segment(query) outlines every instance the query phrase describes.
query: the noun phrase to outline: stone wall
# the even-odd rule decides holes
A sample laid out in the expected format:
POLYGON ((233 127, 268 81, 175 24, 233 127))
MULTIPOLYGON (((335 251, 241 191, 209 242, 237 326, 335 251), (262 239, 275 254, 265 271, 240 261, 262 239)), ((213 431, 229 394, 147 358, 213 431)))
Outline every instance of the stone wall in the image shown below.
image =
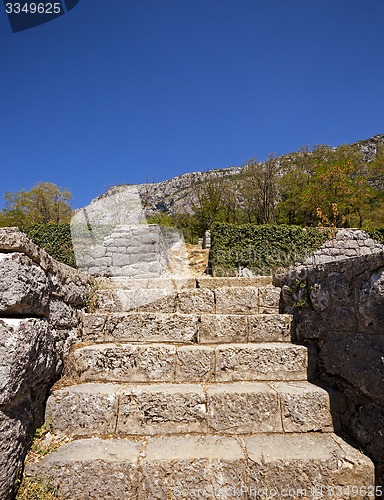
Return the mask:
POLYGON ((73 343, 78 340, 79 310, 83 303, 90 278, 65 265, 54 260, 45 252, 32 243, 25 235, 15 228, 2 228, 0 232, 0 429, 0 498, 6 500, 14 498, 15 485, 21 473, 26 452, 36 428, 42 424, 44 405, 50 388, 60 375, 63 367, 63 358, 73 343))
POLYGON ((283 287, 281 298, 281 312, 293 313, 293 340, 309 346, 312 380, 330 388, 331 400, 334 422, 337 428, 351 436, 373 460, 376 466, 377 484, 384 485, 384 394, 383 390, 384 372, 384 247, 373 242, 362 231, 348 232, 354 237, 347 241, 345 231, 333 241, 334 256, 328 241, 326 248, 318 252, 312 262, 323 262, 312 265, 310 261, 283 275, 275 277, 274 281, 277 286, 283 287), (347 245, 356 252, 339 252, 340 247, 347 245))

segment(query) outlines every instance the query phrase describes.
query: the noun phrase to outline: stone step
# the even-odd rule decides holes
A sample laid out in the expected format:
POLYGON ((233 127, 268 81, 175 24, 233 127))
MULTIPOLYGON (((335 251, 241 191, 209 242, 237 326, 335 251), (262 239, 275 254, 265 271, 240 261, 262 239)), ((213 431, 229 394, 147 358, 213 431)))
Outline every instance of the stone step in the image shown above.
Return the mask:
POLYGON ((291 344, 277 343, 248 344, 188 345, 177 345, 159 343, 151 344, 125 343, 126 344, 106 343, 81 347, 73 351, 66 366, 66 375, 68 379, 83 382, 136 382, 140 383, 157 382, 225 382, 229 381, 307 380, 307 351, 305 347, 291 344))
POLYGON ((105 436, 137 436, 167 434, 200 433, 231 435, 240 434, 279 432, 283 433, 319 431, 328 432, 332 431, 332 421, 330 412, 328 392, 307 382, 236 382, 224 384, 125 384, 81 384, 62 388, 54 391, 48 400, 46 410, 46 421, 51 423, 51 427, 54 433, 63 433, 72 437, 105 436))
POLYGON ((131 311, 140 312, 180 313, 193 314, 199 313, 204 314, 242 314, 279 313, 280 289, 270 285, 258 287, 251 286, 243 287, 222 287, 211 289, 207 287, 176 290, 166 289, 107 289, 95 290, 93 299, 99 312, 127 312, 131 311))
POLYGON ((184 277, 139 279, 123 277, 100 278, 96 278, 97 289, 131 290, 148 289, 173 290, 177 290, 199 288, 207 288, 212 290, 223 287, 246 287, 250 286, 255 287, 266 286, 272 284, 272 276, 256 276, 248 278, 242 277, 218 277, 202 276, 200 277, 184 277))
POLYGON ((59 489, 60 498, 67 500, 89 499, 96 500, 110 498, 116 500, 165 500, 197 498, 213 498, 224 500, 231 498, 268 499, 290 498, 294 500, 306 498, 348 498, 361 499, 373 498, 375 489, 373 464, 366 456, 333 434, 309 433, 305 434, 291 434, 251 435, 238 440, 232 437, 198 435, 154 437, 144 440, 106 439, 83 439, 66 444, 47 456, 38 464, 28 464, 27 475, 36 477, 40 484, 45 481, 59 489))
POLYGON ((223 314, 205 314, 159 313, 144 312, 140 313, 92 313, 84 314, 83 321, 83 340, 88 342, 164 342, 199 343, 205 344, 227 342, 286 342, 291 340, 291 315, 281 314, 235 315, 223 314))

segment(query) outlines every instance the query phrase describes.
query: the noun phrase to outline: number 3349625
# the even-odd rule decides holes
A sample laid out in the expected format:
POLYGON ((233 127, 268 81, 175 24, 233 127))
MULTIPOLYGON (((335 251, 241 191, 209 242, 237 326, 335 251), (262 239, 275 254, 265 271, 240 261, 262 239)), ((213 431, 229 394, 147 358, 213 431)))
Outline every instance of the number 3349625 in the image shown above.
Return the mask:
POLYGON ((6 13, 9 14, 29 13, 32 14, 38 13, 39 14, 60 14, 62 7, 60 2, 48 3, 32 3, 6 3, 6 13))

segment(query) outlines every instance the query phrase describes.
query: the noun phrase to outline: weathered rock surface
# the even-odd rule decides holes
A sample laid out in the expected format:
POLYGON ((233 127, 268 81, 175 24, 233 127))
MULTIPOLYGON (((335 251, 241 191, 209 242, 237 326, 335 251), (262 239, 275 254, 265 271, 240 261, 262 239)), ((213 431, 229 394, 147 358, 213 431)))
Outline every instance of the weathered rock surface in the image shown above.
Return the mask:
POLYGON ((159 343, 133 344, 135 343, 119 344, 108 343, 92 345, 78 348, 70 355, 65 374, 70 380, 89 381, 128 382, 186 382, 248 380, 284 380, 287 376, 291 380, 306 380, 307 353, 304 347, 281 343, 245 344, 176 345, 159 343))
POLYGON ((60 374, 63 367, 63 359, 73 343, 79 340, 78 326, 81 319, 78 308, 84 301, 87 288, 90 282, 88 277, 56 261, 30 241, 25 234, 14 228, 1 228, 0 233, 0 443, 0 498, 7 500, 14 498, 16 481, 21 475, 25 456, 36 427, 41 425, 44 412, 44 404, 49 389, 60 374))
POLYGON ((31 388, 37 389, 40 384, 46 384, 48 380, 53 379, 57 373, 57 355, 52 329, 46 320, 36 319, 5 319, 0 319, 0 405, 9 404, 31 388))
MULTIPOLYGON (((261 498, 288 496, 285 488, 308 488, 306 492, 287 493, 293 498, 312 497, 317 486, 330 487, 351 484, 373 488, 373 469, 370 460, 334 436, 329 393, 307 382, 308 352, 306 347, 288 343, 291 337, 291 317, 278 314, 280 294, 268 281, 240 288, 235 281, 225 282, 216 278, 213 285, 198 286, 188 282, 185 289, 176 282, 156 280, 152 289, 149 282, 141 289, 130 285, 128 280, 122 280, 124 290, 113 290, 110 286, 118 280, 107 280, 107 287, 100 286, 101 295, 110 312, 87 314, 84 318, 84 340, 93 344, 78 346, 68 359, 62 388, 55 389, 48 400, 46 416, 53 433, 65 433, 73 438, 90 438, 91 447, 104 445, 94 443, 94 436, 114 438, 133 455, 125 472, 120 461, 108 459, 116 445, 106 445, 97 465, 88 467, 93 474, 118 474, 124 487, 129 477, 131 488, 126 494, 136 499, 159 498, 191 498, 203 495, 226 499, 240 492, 242 496, 261 498), (128 307, 135 310, 120 312, 119 308, 128 307), (139 307, 153 309, 140 312, 139 307)), ((82 439, 71 452, 71 444, 64 448, 66 465, 60 450, 34 468, 36 472, 49 474, 57 485, 66 484, 67 498, 76 493, 79 498, 91 498, 95 491, 62 476, 57 464, 66 470, 76 470, 76 477, 84 478, 89 462, 87 447, 88 439, 82 439)), ((323 288, 308 291, 320 297, 326 288, 330 301, 328 284, 322 284, 323 288)), ((315 313, 320 315, 330 307, 321 305, 315 313)), ((344 283, 340 287, 348 297, 351 291, 344 283)), ((107 490, 100 486, 105 495, 115 494, 107 490)), ((95 477, 95 485, 102 479, 95 477)))
MULTIPOLYGON (((364 250, 364 255, 354 258, 350 257, 314 266, 301 266, 282 276, 275 278, 275 283, 283 287, 282 300, 282 310, 293 313, 292 337, 315 348, 310 351, 317 354, 312 357, 316 377, 335 390, 333 394, 333 414, 336 421, 340 423, 342 430, 352 436, 369 454, 376 461, 377 484, 384 484, 384 444, 383 431, 378 423, 384 412, 384 403, 382 387, 384 376, 384 333, 383 329, 384 311, 384 250, 375 243, 369 254, 364 250)), ((371 242, 365 240, 364 245, 371 242)))
POLYGON ((42 268, 35 264, 26 254, 16 253, 0 253, 0 274, 2 278, 0 282, 0 314, 25 314, 46 316, 48 307, 49 295, 49 290, 48 279, 42 268))
POLYGON ((46 457, 38 467, 30 465, 28 474, 49 475, 67 500, 108 498, 112 490, 116 500, 130 499, 145 500, 149 498, 164 500, 178 498, 214 498, 224 500, 234 497, 263 498, 321 498, 362 499, 372 498, 375 490, 373 472, 369 459, 333 434, 271 434, 245 437, 240 440, 233 437, 192 435, 151 437, 133 441, 121 439, 84 439, 64 445, 56 452, 46 457))

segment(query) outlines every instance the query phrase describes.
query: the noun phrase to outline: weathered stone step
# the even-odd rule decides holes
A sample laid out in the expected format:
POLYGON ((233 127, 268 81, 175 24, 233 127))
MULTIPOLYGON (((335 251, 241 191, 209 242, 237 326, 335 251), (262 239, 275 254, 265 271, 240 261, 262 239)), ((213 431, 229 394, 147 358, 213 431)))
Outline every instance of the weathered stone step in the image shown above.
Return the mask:
POLYGON ((83 498, 95 500, 110 498, 116 500, 159 500, 199 498, 214 498, 224 500, 235 497, 252 499, 287 498, 294 500, 306 498, 352 498, 361 499, 374 498, 374 466, 368 458, 333 434, 309 433, 305 434, 290 434, 254 435, 238 440, 232 437, 204 436, 166 436, 134 441, 119 439, 83 439, 69 443, 44 458, 41 463, 27 466, 27 474, 37 476, 40 483, 45 479, 58 488, 62 500, 77 500, 83 498))
POLYGON ((124 344, 108 343, 106 344, 94 344, 76 349, 71 355, 66 368, 66 374, 69 379, 85 382, 169 382, 225 382, 229 381, 302 380, 307 380, 307 352, 305 347, 282 343, 200 345, 144 344, 124 344))
POLYGON ((247 278, 243 277, 216 277, 203 276, 190 278, 189 277, 136 279, 124 277, 98 278, 96 280, 98 289, 113 289, 128 290, 149 289, 172 290, 177 290, 199 288, 207 288, 212 290, 223 287, 246 287, 250 286, 255 287, 266 286, 272 284, 272 276, 256 276, 247 278))
POLYGON ((48 400, 46 411, 46 420, 51 422, 53 432, 58 432, 74 437, 114 435, 122 436, 195 433, 219 433, 224 435, 275 432, 300 432, 319 431, 328 432, 332 430, 332 425, 328 394, 325 390, 306 382, 285 383, 238 382, 223 384, 149 384, 136 385, 104 384, 82 384, 55 390, 48 400))
POLYGON ((134 342, 138 341, 155 342, 204 343, 204 344, 226 342, 288 342, 291 337, 291 315, 283 314, 231 315, 202 314, 159 313, 141 312, 143 313, 97 313, 85 314, 83 320, 83 335, 84 341, 99 342, 134 342))
POLYGON ((241 287, 230 286, 211 289, 207 287, 177 290, 163 289, 114 289, 108 289, 96 290, 94 299, 100 312, 119 312, 123 311, 177 313, 237 314, 279 313, 279 307, 280 289, 271 285, 258 287, 251 286, 241 287))

